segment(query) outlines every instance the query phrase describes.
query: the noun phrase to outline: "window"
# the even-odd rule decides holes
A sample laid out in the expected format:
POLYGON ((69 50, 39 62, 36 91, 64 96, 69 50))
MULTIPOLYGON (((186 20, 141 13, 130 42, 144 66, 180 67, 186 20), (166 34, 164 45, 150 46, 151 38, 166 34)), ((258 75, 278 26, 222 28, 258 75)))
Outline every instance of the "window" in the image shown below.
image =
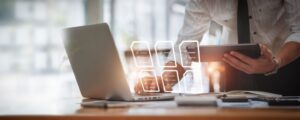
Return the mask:
POLYGON ((139 41, 137 40, 148 41, 154 43, 155 41, 164 40, 176 41, 179 30, 182 27, 185 7, 187 0, 106 0, 104 3, 104 21, 108 22, 113 30, 114 36, 117 41, 123 43, 118 46, 122 49, 128 49, 132 41, 139 41))
POLYGON ((18 74, 35 75, 42 75, 70 73, 71 72, 70 68, 64 69, 63 64, 65 53, 62 42, 61 33, 62 28, 73 26, 81 25, 85 24, 84 1, 82 0, 60 0, 56 1, 50 0, 2 0, 0 6, 0 77, 18 74))

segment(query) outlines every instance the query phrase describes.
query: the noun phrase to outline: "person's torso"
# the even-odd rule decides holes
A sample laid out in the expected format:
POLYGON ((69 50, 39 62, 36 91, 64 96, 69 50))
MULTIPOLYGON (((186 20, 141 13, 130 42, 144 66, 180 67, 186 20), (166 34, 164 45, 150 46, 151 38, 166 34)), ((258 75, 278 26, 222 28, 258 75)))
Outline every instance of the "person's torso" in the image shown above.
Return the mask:
MULTIPOLYGON (((248 0, 249 16, 250 29, 251 43, 262 43, 267 45, 274 52, 276 52, 284 42, 290 33, 289 32, 288 25, 285 19, 285 15, 284 2, 281 0, 248 0)), ((222 37, 223 44, 237 43, 237 14, 238 0, 207 0, 201 3, 206 4, 211 20, 223 26, 223 30, 222 37)))

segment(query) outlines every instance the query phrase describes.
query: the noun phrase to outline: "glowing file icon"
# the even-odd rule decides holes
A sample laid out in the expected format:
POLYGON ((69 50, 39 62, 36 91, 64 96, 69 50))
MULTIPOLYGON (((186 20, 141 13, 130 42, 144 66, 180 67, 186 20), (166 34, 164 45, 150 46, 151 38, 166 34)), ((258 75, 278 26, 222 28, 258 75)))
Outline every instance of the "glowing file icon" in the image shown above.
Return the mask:
MULTIPOLYGON (((188 93, 201 93, 203 91, 204 87, 203 88, 204 84, 203 79, 202 72, 198 70, 187 70, 183 75, 184 84, 185 92, 188 93), (193 73, 197 72, 196 73, 196 74, 193 73)), ((199 67, 198 69, 200 69, 199 67)))
POLYGON ((164 70, 162 73, 161 77, 162 81, 163 88, 165 92, 175 92, 177 93, 181 91, 181 84, 180 86, 178 71, 176 70, 164 70), (175 85, 178 84, 179 86, 179 91, 175 91, 171 88, 175 85))
POLYGON ((193 71, 191 70, 187 70, 183 75, 184 85, 184 89, 186 93, 191 91, 192 88, 194 83, 194 78, 193 71))
POLYGON ((138 77, 140 81, 144 92, 160 92, 160 90, 157 78, 155 73, 154 70, 141 70, 138 75, 138 77), (147 76, 147 74, 148 74, 151 73, 151 76, 147 76))
POLYGON ((174 45, 172 41, 157 41, 155 44, 154 48, 155 48, 156 55, 157 61, 160 67, 175 67, 177 66, 176 61, 175 55, 174 52, 174 45), (168 54, 170 58, 171 57, 174 59, 171 59, 175 61, 174 64, 166 65, 165 64, 165 60, 162 59, 159 54, 158 51, 164 49, 164 48, 168 48, 172 50, 170 52, 168 51, 163 51, 162 50, 163 54, 168 54), (171 53, 172 52, 174 53, 171 53), (173 56, 170 56, 171 55, 173 56))
POLYGON ((130 47, 131 49, 131 50, 135 64, 138 67, 153 67, 153 62, 151 53, 149 45, 150 44, 146 41, 133 41, 130 47))
POLYGON ((199 46, 199 42, 195 40, 186 40, 182 42, 181 42, 179 46, 180 55, 181 61, 182 66, 185 67, 191 67, 191 65, 189 61, 187 60, 190 60, 196 62, 200 62, 200 55, 199 46))

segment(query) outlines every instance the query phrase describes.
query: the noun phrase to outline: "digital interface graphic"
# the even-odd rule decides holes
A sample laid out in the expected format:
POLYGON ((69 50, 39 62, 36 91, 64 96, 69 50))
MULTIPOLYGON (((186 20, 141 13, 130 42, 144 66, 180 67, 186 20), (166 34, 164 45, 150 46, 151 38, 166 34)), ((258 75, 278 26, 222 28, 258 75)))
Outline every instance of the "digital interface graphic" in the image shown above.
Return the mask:
POLYGON ((149 43, 146 41, 134 41, 133 43, 132 41, 131 47, 130 45, 131 50, 134 60, 136 66, 139 67, 153 67, 153 63, 152 56, 150 49, 149 43))
POLYGON ((152 70, 141 70, 138 75, 139 77, 140 82, 142 83, 142 87, 144 92, 160 92, 160 90, 157 78, 154 76, 156 76, 154 71, 152 70), (152 76, 145 76, 143 75, 148 74, 150 73, 154 75, 152 76))
POLYGON ((165 92, 180 92, 181 90, 181 84, 180 86, 178 71, 174 70, 164 70, 161 75, 161 77, 163 88, 165 92), (179 84, 179 87, 178 91, 175 91, 171 88, 175 85, 178 84, 179 84))
POLYGON ((191 67, 190 62, 188 60, 194 61, 196 62, 200 62, 199 56, 200 58, 199 46, 199 42, 197 41, 192 40, 190 41, 184 41, 180 43, 179 47, 181 62, 183 67, 191 67), (183 55, 187 53, 189 55, 183 55))
MULTIPOLYGON (((162 92, 159 90, 164 90, 164 92, 168 92, 181 93, 189 91, 192 92, 194 91, 193 87, 196 82, 194 80, 195 75, 193 70, 191 70, 191 62, 200 62, 199 42, 195 40, 186 40, 176 46, 174 44, 172 41, 157 41, 152 47, 149 42, 145 41, 136 41, 132 42, 130 47, 133 58, 135 65, 138 69, 139 67, 138 78, 142 86, 144 92, 162 92), (170 64, 166 65, 166 57, 172 60, 176 63, 181 63, 182 67, 188 68, 183 75, 183 78, 178 77, 180 76, 177 70, 167 69, 164 68, 177 68, 176 64, 170 64), (171 53, 176 51, 174 50, 179 48, 179 53, 171 53), (181 59, 175 58, 177 54, 181 59), (157 68, 162 69, 157 72, 157 68), (184 82, 180 82, 182 78, 184 82), (172 88, 176 85, 176 89, 172 88)), ((202 89, 202 85, 198 85, 197 91, 202 89)), ((202 84, 201 80, 199 84, 202 84)))
POLYGON ((170 59, 173 59, 176 64, 176 57, 174 53, 170 53, 175 51, 174 47, 174 43, 171 41, 157 41, 154 46, 155 51, 158 64, 161 67, 176 67, 177 65, 178 64, 169 65, 165 65, 165 62, 160 60, 163 60, 161 59, 162 57, 157 54, 159 54, 158 51, 166 48, 170 48, 170 51, 162 51, 162 54, 165 54, 163 55, 167 54, 169 58, 170 57, 173 57, 170 59))
POLYGON ((188 70, 183 74, 183 78, 185 82, 184 86, 183 84, 184 88, 183 86, 185 92, 191 91, 191 88, 194 82, 193 79, 194 81, 194 75, 192 70, 188 70))

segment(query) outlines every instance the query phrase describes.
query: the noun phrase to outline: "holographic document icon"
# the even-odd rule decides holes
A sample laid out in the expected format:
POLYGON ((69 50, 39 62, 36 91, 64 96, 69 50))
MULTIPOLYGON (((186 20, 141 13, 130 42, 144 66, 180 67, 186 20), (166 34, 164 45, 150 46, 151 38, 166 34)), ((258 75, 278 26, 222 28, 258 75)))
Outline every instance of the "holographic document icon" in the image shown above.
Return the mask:
POLYGON ((175 63, 176 63, 176 58, 174 53, 170 53, 173 52, 174 52, 174 45, 172 41, 157 41, 155 44, 154 49, 155 47, 156 56, 158 65, 161 67, 176 67, 177 65, 177 64, 171 64, 165 65, 166 60, 163 58, 165 58, 164 55, 167 55, 168 57, 172 57, 172 61, 173 59, 175 63), (164 50, 166 49, 169 49, 169 51, 164 50), (158 54, 160 53, 163 55, 158 54))
POLYGON ((190 61, 196 62, 200 62, 200 58, 199 60, 200 55, 199 46, 199 42, 195 40, 187 40, 182 42, 181 42, 179 46, 180 55, 181 61, 183 67, 191 67, 191 65, 190 61))
POLYGON ((157 78, 156 79, 156 75, 154 71, 155 70, 141 70, 138 75, 138 77, 140 81, 144 92, 160 92, 160 90, 157 78), (148 74, 150 73, 151 75, 148 74))
POLYGON ((152 56, 150 49, 149 43, 146 41, 135 41, 133 42, 132 42, 131 46, 130 46, 134 61, 136 66, 139 67, 153 67, 153 63, 152 56))
POLYGON ((177 93, 181 91, 181 86, 179 82, 179 78, 178 71, 176 70, 164 70, 162 73, 161 77, 162 81, 163 88, 165 92, 177 92, 177 93), (178 91, 175 91, 171 88, 175 85, 178 84, 179 84, 179 88, 178 91))

